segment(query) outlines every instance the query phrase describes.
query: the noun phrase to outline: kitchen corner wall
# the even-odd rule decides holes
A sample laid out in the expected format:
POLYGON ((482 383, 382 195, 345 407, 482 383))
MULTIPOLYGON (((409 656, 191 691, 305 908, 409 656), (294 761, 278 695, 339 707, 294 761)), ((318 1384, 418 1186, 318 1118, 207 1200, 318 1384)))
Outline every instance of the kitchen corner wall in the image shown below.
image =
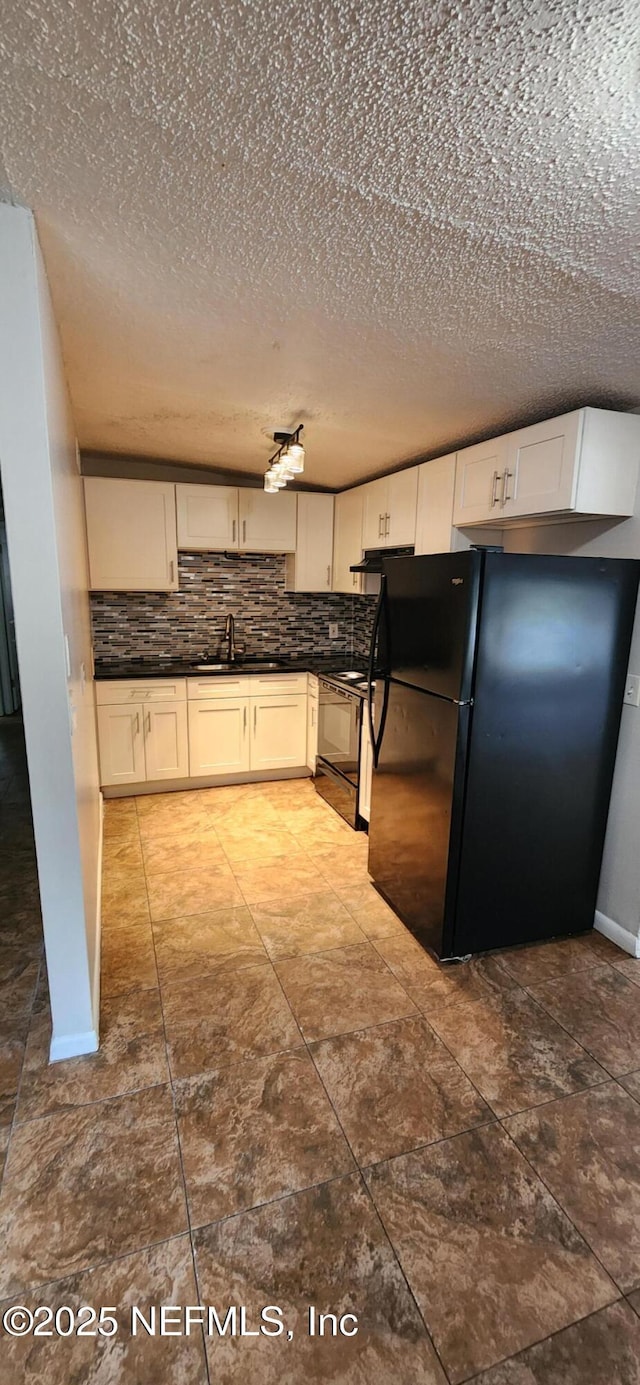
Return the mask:
POLYGON ((228 557, 220 553, 183 553, 179 553, 179 590, 174 593, 92 593, 91 606, 95 659, 103 664, 122 660, 160 657, 178 659, 217 653, 227 613, 236 616, 236 641, 249 654, 278 654, 284 656, 337 656, 349 663, 366 655, 375 604, 374 598, 336 594, 293 594, 285 591, 285 555, 240 555, 228 557), (329 637, 329 622, 337 622, 340 636, 332 641, 329 637))

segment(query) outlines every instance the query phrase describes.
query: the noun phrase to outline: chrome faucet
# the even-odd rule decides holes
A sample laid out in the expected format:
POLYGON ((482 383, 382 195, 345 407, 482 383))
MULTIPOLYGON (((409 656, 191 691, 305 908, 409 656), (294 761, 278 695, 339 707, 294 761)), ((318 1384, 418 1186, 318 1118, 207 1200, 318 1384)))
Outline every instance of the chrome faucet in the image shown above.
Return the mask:
POLYGON ((234 662, 236 656, 235 633, 235 617, 231 613, 227 615, 225 623, 224 637, 227 643, 227 658, 230 663, 234 662))

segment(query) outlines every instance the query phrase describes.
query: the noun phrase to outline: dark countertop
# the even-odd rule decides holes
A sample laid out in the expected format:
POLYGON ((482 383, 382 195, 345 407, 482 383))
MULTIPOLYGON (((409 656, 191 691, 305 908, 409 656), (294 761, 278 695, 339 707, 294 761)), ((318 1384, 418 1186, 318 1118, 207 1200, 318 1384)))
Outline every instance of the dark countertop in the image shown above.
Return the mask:
POLYGON ((223 669, 205 670, 183 660, 123 660, 118 663, 95 663, 94 677, 96 681, 188 677, 199 678, 228 676, 230 672, 242 676, 286 672, 309 672, 313 674, 334 673, 351 666, 347 655, 317 656, 310 655, 305 658, 293 659, 279 659, 275 656, 244 663, 240 661, 223 669), (266 662, 274 663, 275 667, 264 668, 266 662))

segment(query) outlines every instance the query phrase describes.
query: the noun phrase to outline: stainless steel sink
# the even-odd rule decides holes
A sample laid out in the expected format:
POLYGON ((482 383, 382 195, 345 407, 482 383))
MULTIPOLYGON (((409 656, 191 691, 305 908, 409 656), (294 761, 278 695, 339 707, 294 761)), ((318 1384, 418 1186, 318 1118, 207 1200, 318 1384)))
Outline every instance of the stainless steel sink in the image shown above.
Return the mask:
POLYGON ((279 669, 283 666, 277 661, 257 661, 255 662, 250 662, 239 666, 244 668, 245 671, 261 671, 279 669))
POLYGON ((200 663, 195 666, 198 671, 209 672, 239 672, 268 671, 278 669, 282 666, 278 661, 260 661, 244 663, 238 660, 233 663, 200 663))

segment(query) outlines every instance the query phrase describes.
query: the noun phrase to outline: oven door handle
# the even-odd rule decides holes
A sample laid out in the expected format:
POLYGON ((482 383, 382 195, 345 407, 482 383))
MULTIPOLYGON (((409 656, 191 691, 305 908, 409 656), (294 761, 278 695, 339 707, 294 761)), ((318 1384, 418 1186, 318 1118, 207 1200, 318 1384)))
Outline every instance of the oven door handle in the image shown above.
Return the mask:
POLYGON ((350 792, 355 793, 355 787, 353 783, 332 766, 325 758, 319 757, 322 772, 343 788, 347 788, 350 792))

